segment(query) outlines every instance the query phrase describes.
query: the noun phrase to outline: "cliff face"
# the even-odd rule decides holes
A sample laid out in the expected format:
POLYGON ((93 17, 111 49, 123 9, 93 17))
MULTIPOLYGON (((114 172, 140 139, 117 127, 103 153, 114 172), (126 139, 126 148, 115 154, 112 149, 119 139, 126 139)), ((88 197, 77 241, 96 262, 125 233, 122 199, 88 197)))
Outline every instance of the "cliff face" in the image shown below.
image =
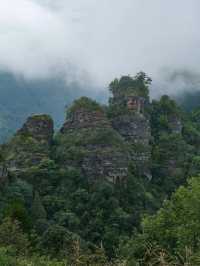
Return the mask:
POLYGON ((104 112, 101 110, 92 110, 94 111, 88 110, 87 109, 87 108, 80 107, 82 108, 76 110, 68 117, 60 131, 63 134, 68 132, 71 130, 98 128, 110 128, 110 124, 106 117, 104 112))
POLYGON ((112 110, 116 110, 120 107, 123 112, 116 112, 111 118, 112 125, 115 130, 121 135, 127 144, 131 149, 131 159, 135 164, 138 170, 137 172, 141 175, 151 178, 151 148, 150 144, 151 136, 151 130, 150 126, 149 115, 146 111, 149 105, 148 98, 137 95, 137 88, 134 88, 122 91, 119 93, 114 92, 112 97, 110 100, 112 110))
POLYGON ((130 114, 125 114, 113 119, 112 122, 113 128, 119 132, 120 134, 127 142, 132 142, 130 143, 136 144, 140 143, 144 145, 149 145, 149 141, 151 136, 151 132, 150 127, 149 120, 144 117, 143 115, 134 114, 128 115, 130 114))
MULTIPOLYGON (((136 87, 130 89, 127 84, 125 89, 114 92, 111 101, 110 107, 121 111, 109 119, 105 110, 97 103, 86 97, 83 97, 76 101, 67 112, 67 118, 56 138, 56 144, 55 153, 51 155, 59 165, 64 168, 74 167, 78 169, 90 180, 94 180, 100 178, 104 178, 114 183, 126 179, 129 171, 129 165, 132 164, 137 168, 137 174, 151 178, 150 164, 151 158, 151 149, 150 144, 151 134, 149 120, 146 110, 148 103, 148 97, 140 94, 140 90, 136 87)), ((35 115, 28 118, 23 127, 19 130, 11 141, 7 146, 6 153, 6 162, 10 170, 26 169, 29 167, 37 165, 44 159, 49 157, 53 135, 53 121, 48 115, 35 115)))
POLYGON ((28 136, 33 138, 39 142, 45 143, 45 142, 49 144, 52 142, 54 130, 53 127, 53 121, 50 116, 43 114, 45 115, 36 115, 29 117, 23 126, 17 133, 17 135, 23 135, 28 136))
POLYGON ((152 171, 162 176, 168 175, 173 176, 178 176, 181 171, 182 159, 178 156, 174 156, 177 143, 180 147, 185 145, 181 135, 183 126, 176 106, 167 96, 163 97, 160 102, 149 103, 149 97, 145 86, 134 82, 136 81, 125 76, 125 80, 115 82, 110 100, 110 105, 104 108, 94 101, 86 97, 83 97, 76 101, 67 111, 66 120, 55 138, 53 136, 54 132, 52 119, 47 115, 36 115, 29 117, 22 127, 5 147, 5 163, 0 165, 0 175, 2 180, 5 179, 9 171, 24 171, 33 166, 38 166, 43 160, 51 158, 55 161, 58 167, 66 169, 73 168, 79 169, 83 176, 90 181, 98 180, 103 178, 113 183, 124 180, 129 176, 129 166, 134 166, 135 174, 141 177, 145 177, 151 180, 152 176, 152 171), (171 137, 171 147, 169 144, 169 134, 176 135, 171 137), (162 166, 157 166, 162 161, 162 166), (163 155, 167 152, 167 156, 163 155))
POLYGON ((131 148, 131 155, 132 159, 135 163, 140 173, 141 174, 146 176, 151 179, 150 167, 151 153, 150 141, 151 137, 151 132, 150 125, 149 121, 144 115, 136 113, 132 113, 134 114, 130 114, 122 115, 113 119, 112 124, 114 129, 117 130, 131 148))
POLYGON ((169 127, 172 133, 179 134, 183 133, 182 132, 182 130, 183 126, 180 118, 176 115, 171 115, 169 118, 169 127))
POLYGON ((82 173, 90 180, 97 178, 105 178, 114 183, 127 177, 128 173, 129 155, 126 148, 126 144, 121 137, 112 127, 103 110, 94 103, 93 107, 89 109, 88 105, 92 104, 92 100, 83 98, 76 102, 78 108, 74 108, 61 129, 59 136, 59 145, 57 152, 64 167, 68 167, 74 164, 81 168, 82 173), (81 106, 84 101, 88 102, 85 106, 81 106), (75 155, 76 160, 73 159, 75 155), (63 149, 60 147, 66 147, 63 149), (78 106, 80 104, 80 109, 78 106))
POLYGON ((45 158, 49 156, 50 143, 51 144, 53 137, 53 120, 47 115, 35 115, 30 117, 29 117, 25 123, 22 127, 16 134, 10 142, 6 145, 5 149, 6 159, 5 157, 6 164, 10 172, 11 171, 16 171, 23 170, 32 166, 37 165, 45 158))

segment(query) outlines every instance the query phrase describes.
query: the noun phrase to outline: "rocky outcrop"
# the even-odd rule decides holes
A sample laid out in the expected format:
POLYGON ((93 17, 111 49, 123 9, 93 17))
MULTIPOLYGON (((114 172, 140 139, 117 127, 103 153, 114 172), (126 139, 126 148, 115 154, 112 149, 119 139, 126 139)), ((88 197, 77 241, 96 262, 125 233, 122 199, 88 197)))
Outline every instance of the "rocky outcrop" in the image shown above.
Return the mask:
POLYGON ((94 110, 92 111, 85 108, 81 108, 79 109, 74 111, 67 119, 61 129, 61 133, 64 134, 65 132, 69 132, 69 130, 74 130, 91 128, 94 127, 94 128, 101 127, 101 128, 110 127, 110 124, 108 120, 105 115, 105 113, 99 110, 94 110))
POLYGON ((151 131, 149 121, 144 115, 140 114, 127 114, 114 118, 112 121, 113 128, 119 132, 120 134, 126 141, 137 144, 139 143, 145 145, 149 145, 149 143, 151 136, 151 131))
POLYGON ((34 115, 29 117, 25 123, 22 127, 7 145, 6 150, 6 162, 9 171, 19 171, 38 165, 44 158, 48 158, 50 149, 50 145, 52 141, 53 137, 53 120, 47 115, 34 115))
POLYGON ((121 137, 112 127, 103 110, 99 108, 89 108, 85 107, 77 108, 72 111, 61 129, 59 136, 59 149, 58 153, 63 155, 61 159, 64 167, 69 167, 78 160, 70 160, 70 156, 69 153, 77 150, 78 155, 82 154, 81 159, 79 156, 78 164, 74 167, 79 167, 84 175, 88 178, 89 181, 94 181, 103 178, 113 183, 123 180, 127 177, 128 173, 129 157, 124 141, 121 137), (68 139, 73 139, 69 144, 68 149, 66 143, 68 139), (61 146, 65 147, 65 151, 61 149, 61 146))
POLYGON ((134 96, 129 96, 125 98, 125 100, 127 107, 130 111, 135 111, 137 113, 143 113, 145 108, 146 100, 144 97, 134 96))
POLYGON ((113 119, 112 124, 114 129, 118 131, 119 133, 124 139, 131 147, 131 156, 137 167, 138 171, 141 175, 144 175, 150 179, 151 179, 151 173, 150 169, 151 159, 151 149, 150 145, 151 133, 150 125, 149 121, 144 115, 136 113, 131 113, 133 114, 128 114, 122 115, 113 119))
POLYGON ((94 146, 89 149, 88 150, 87 156, 84 157, 82 163, 82 170, 85 175, 90 179, 88 180, 94 180, 94 179, 99 177, 101 178, 105 178, 109 181, 113 183, 121 182, 125 180, 126 180, 128 173, 128 154, 123 152, 122 150, 114 150, 113 147, 109 146, 103 148, 103 149, 98 146, 94 147, 94 146))
POLYGON ((183 127, 181 119, 176 115, 172 115, 168 118, 169 122, 169 127, 172 133, 179 134, 183 133, 182 132, 182 129, 183 127))
POLYGON ((136 95, 137 90, 133 90, 129 89, 124 95, 122 90, 119 95, 114 94, 110 101, 112 108, 118 110, 119 106, 123 111, 120 113, 118 113, 111 117, 112 126, 123 138, 131 148, 131 156, 132 160, 136 165, 139 174, 146 176, 151 180, 151 146, 150 148, 151 132, 149 118, 146 110, 149 104, 147 99, 143 97, 136 95))
POLYGON ((41 115, 34 115, 28 118, 24 125, 23 126, 17 133, 17 135, 22 135, 29 136, 41 142, 46 142, 50 144, 52 142, 54 130, 53 127, 53 121, 51 117, 47 115, 43 114, 41 115))

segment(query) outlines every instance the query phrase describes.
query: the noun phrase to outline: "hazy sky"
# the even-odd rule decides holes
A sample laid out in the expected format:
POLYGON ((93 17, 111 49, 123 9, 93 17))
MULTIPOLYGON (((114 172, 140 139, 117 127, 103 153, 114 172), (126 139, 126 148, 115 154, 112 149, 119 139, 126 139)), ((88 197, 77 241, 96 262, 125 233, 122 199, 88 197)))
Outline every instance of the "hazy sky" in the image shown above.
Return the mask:
POLYGON ((134 75, 137 71, 144 70, 156 80, 161 70, 163 74, 166 70, 181 69, 189 69, 198 73, 200 69, 200 35, 199 31, 200 21, 200 0, 87 0, 0 0, 0 68, 21 74, 28 78, 47 77, 61 72, 73 79, 80 75, 83 77, 88 75, 96 84, 104 86, 112 79, 123 74, 129 74, 134 75))

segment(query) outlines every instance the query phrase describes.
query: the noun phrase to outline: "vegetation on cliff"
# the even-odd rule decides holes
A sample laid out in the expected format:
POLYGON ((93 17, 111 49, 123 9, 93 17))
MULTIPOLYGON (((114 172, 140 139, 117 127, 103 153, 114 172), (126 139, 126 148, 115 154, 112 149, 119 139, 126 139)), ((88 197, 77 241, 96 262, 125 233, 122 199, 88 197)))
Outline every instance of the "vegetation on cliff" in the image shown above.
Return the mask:
POLYGON ((0 175, 0 264, 7 266, 23 266, 27 265, 40 266, 89 265, 93 266, 108 265, 184 265, 188 263, 193 266, 199 265, 199 213, 200 186, 199 182, 200 158, 199 111, 195 110, 191 113, 184 113, 175 101, 166 96, 157 101, 149 102, 149 87, 151 79, 141 72, 134 77, 126 76, 113 81, 110 86, 112 94, 109 106, 103 107, 96 102, 86 97, 79 98, 67 111, 66 120, 59 132, 53 135, 53 120, 47 115, 35 115, 27 119, 22 129, 17 132, 10 142, 1 146, 0 175))

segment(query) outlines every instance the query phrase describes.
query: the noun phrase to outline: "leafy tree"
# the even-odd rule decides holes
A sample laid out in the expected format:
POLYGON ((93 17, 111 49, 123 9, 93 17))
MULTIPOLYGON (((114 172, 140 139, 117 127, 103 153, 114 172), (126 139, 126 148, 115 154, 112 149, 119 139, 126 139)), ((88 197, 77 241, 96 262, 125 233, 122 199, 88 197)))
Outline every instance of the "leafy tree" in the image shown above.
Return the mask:
POLYGON ((32 217, 34 221, 38 220, 39 219, 45 219, 47 218, 47 214, 45 209, 41 201, 39 193, 36 190, 35 193, 32 206, 31 211, 32 217))
POLYGON ((86 97, 82 97, 79 99, 74 101, 73 105, 69 108, 67 110, 67 117, 70 117, 72 114, 78 110, 83 109, 87 110, 91 112, 98 111, 102 112, 103 110, 103 109, 100 105, 100 104, 95 101, 90 99, 91 98, 86 97))
POLYGON ((63 254, 67 251, 67 255, 70 250, 74 236, 71 232, 68 231, 65 227, 57 225, 50 225, 46 231, 44 233, 40 241, 40 247, 48 254, 50 253, 52 257, 58 257, 58 256, 63 254))
POLYGON ((123 76, 119 79, 120 80, 116 79, 110 83, 109 87, 114 96, 123 94, 122 95, 128 91, 131 92, 129 91, 135 92, 136 95, 146 97, 144 98, 148 98, 149 96, 149 90, 148 88, 151 83, 152 80, 143 72, 139 72, 135 77, 127 76, 123 76))
POLYGON ((23 232, 20 226, 20 224, 17 220, 13 220, 10 218, 5 218, 0 226, 0 246, 3 247, 7 247, 11 246, 17 253, 22 254, 26 254, 28 250, 29 245, 29 241, 27 235, 24 233, 23 232))
POLYGON ((151 114, 151 125, 152 133, 155 138, 155 140, 159 141, 159 136, 163 134, 164 133, 172 133, 171 127, 170 124, 170 119, 174 117, 175 117, 181 120, 182 115, 183 115, 181 110, 180 108, 175 101, 168 96, 167 95, 163 95, 160 99, 159 101, 155 100, 152 101, 151 114))
MULTIPOLYGON (((155 215, 144 217, 142 224, 142 232, 133 238, 129 243, 124 250, 126 255, 129 252, 130 261, 133 259, 142 260, 149 249, 154 250, 161 250, 167 255, 177 261, 177 265, 182 265, 181 260, 186 263, 186 255, 190 257, 191 261, 196 260, 200 251, 200 215, 199 217, 200 209, 200 181, 199 177, 189 179, 187 187, 180 187, 172 197, 170 201, 165 201, 163 207, 155 215), (188 254, 185 253, 188 251, 188 254)), ((158 253, 154 252, 150 252, 149 261, 158 258, 158 253)), ((190 264, 194 266, 199 264, 190 264)), ((165 265, 171 265, 170 263, 165 265)), ((143 265, 148 265, 144 263, 143 265)))
POLYGON ((14 200, 16 201, 11 201, 8 205, 4 210, 4 217, 8 217, 10 219, 14 222, 14 221, 18 221, 21 225, 21 226, 25 231, 29 231, 31 229, 32 223, 28 212, 23 202, 19 201, 20 200, 14 200))

